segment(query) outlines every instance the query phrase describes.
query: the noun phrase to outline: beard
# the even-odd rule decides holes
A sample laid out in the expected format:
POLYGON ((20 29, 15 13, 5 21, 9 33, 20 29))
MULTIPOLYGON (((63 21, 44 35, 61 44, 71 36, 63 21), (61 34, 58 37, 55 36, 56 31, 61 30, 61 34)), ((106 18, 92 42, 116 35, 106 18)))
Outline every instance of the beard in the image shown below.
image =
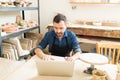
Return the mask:
POLYGON ((56 33, 59 38, 62 38, 63 37, 63 33, 61 31, 60 33, 56 33))

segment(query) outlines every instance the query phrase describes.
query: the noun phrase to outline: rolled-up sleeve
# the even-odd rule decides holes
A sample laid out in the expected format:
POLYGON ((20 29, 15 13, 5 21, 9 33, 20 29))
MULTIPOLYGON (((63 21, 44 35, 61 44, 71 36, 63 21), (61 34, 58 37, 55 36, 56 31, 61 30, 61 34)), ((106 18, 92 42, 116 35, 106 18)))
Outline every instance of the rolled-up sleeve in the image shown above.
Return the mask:
POLYGON ((74 53, 78 52, 82 53, 80 46, 77 40, 77 38, 75 34, 73 34, 72 41, 73 42, 72 45, 73 51, 74 53))
POLYGON ((48 42, 49 38, 48 40, 49 37, 47 32, 44 37, 38 45, 37 48, 44 49, 45 49, 48 44, 48 42))

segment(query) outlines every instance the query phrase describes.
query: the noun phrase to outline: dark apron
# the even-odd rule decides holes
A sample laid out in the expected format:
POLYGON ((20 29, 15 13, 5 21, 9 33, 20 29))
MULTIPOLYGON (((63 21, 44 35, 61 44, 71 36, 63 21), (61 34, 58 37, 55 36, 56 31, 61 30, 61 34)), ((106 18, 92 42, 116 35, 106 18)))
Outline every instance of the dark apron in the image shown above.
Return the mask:
POLYGON ((52 55, 64 57, 66 56, 70 56, 69 51, 69 47, 68 42, 66 37, 66 45, 62 47, 61 47, 55 44, 55 36, 54 39, 51 51, 52 55))

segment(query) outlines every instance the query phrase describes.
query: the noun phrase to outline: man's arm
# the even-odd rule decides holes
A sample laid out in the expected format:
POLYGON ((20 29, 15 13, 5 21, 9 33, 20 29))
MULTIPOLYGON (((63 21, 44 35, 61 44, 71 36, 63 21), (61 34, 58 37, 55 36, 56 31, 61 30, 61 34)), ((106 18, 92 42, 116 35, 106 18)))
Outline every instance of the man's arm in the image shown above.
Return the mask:
POLYGON ((54 60, 54 58, 50 55, 45 54, 40 48, 35 48, 34 51, 37 56, 44 60, 54 60))
POLYGON ((36 55, 42 59, 44 55, 43 51, 39 48, 35 48, 34 51, 36 55))
POLYGON ((80 52, 76 52, 72 57, 76 60, 77 59, 79 59, 81 53, 80 52))
POLYGON ((79 44, 77 40, 77 37, 73 32, 70 40, 72 40, 72 48, 74 53, 75 54, 70 57, 64 58, 69 61, 79 59, 80 55, 82 52, 79 44))
POLYGON ((80 55, 80 52, 76 52, 73 56, 69 57, 65 57, 65 60, 69 61, 73 61, 79 59, 80 55))

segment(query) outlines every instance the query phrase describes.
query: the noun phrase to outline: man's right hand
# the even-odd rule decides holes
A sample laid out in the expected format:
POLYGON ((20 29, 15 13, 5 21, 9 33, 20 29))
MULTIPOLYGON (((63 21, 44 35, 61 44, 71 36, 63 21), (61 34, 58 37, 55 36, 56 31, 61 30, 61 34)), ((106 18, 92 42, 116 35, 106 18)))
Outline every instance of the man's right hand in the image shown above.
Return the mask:
POLYGON ((39 57, 42 59, 45 60, 54 60, 54 59, 51 55, 43 54, 39 57))
POLYGON ((43 53, 44 52, 40 49, 38 48, 37 47, 34 51, 37 56, 44 60, 54 60, 54 58, 50 55, 43 53))

